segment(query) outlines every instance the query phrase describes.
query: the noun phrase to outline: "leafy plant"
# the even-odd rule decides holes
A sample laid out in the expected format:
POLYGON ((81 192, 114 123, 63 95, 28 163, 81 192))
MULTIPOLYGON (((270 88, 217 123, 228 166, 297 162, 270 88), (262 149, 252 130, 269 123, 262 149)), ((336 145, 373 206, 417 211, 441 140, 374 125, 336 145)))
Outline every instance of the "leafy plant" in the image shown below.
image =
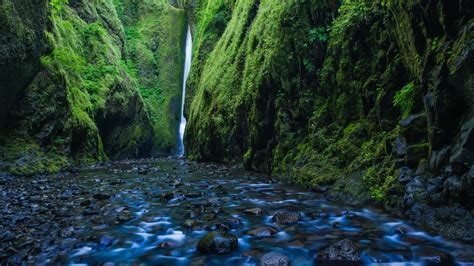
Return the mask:
POLYGON ((305 58, 303 61, 303 63, 306 69, 309 73, 311 73, 315 70, 315 66, 313 64, 309 59, 305 58))
POLYGON ((394 97, 393 101, 393 105, 400 108, 403 117, 407 117, 410 113, 414 105, 416 92, 414 83, 412 82, 411 82, 406 85, 399 91, 398 91, 394 97))
POLYGON ((430 49, 431 52, 434 52, 440 48, 442 43, 441 42, 439 38, 437 37, 433 39, 432 38, 430 49))
POLYGON ((322 27, 320 27, 316 28, 310 29, 309 34, 309 40, 310 44, 312 44, 318 41, 321 42, 326 42, 328 39, 328 31, 326 28, 322 27))

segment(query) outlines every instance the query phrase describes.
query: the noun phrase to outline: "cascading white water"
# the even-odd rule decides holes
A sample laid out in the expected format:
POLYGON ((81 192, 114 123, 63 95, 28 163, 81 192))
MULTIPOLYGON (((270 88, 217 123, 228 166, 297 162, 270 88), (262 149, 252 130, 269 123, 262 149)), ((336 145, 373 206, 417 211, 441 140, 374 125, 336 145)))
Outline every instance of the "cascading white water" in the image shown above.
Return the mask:
POLYGON ((177 156, 183 157, 185 152, 184 141, 184 135, 187 121, 184 115, 184 110, 186 91, 186 82, 190 71, 192 54, 192 38, 190 28, 188 24, 186 40, 185 59, 183 79, 182 93, 181 114, 178 143, 177 156))

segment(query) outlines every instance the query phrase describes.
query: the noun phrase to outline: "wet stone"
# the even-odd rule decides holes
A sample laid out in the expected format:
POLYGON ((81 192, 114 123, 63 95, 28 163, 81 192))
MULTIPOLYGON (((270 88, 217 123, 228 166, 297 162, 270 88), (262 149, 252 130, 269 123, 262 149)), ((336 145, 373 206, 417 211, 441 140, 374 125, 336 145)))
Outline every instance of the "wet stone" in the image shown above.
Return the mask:
POLYGON ((157 246, 158 249, 164 249, 177 247, 178 245, 177 243, 169 241, 167 241, 165 242, 159 243, 157 246))
POLYGON ((182 225, 184 229, 185 228, 189 229, 193 228, 194 225, 197 224, 197 221, 189 219, 188 219, 184 221, 182 225))
POLYGON ((242 221, 240 219, 236 218, 228 218, 224 220, 226 221, 225 222, 230 225, 231 229, 235 229, 239 228, 242 224, 242 221))
POLYGON ((87 206, 91 205, 91 200, 87 199, 83 201, 80 203, 80 206, 87 206))
POLYGON ((162 201, 168 201, 173 199, 174 197, 174 193, 172 192, 168 192, 170 193, 165 193, 161 194, 160 199, 162 201))
POLYGON ((96 193, 98 194, 94 194, 93 198, 97 200, 105 200, 110 199, 111 196, 107 194, 101 193, 96 193))
POLYGON ((275 252, 271 252, 264 255, 263 255, 259 262, 259 266, 289 266, 290 264, 290 259, 285 255, 281 253, 275 252))
POLYGON ((412 228, 411 230, 409 227, 402 225, 400 225, 394 228, 394 233, 397 234, 403 235, 407 233, 412 232, 412 228))
POLYGON ((63 238, 67 238, 73 235, 75 231, 73 227, 67 227, 69 228, 62 229, 60 232, 60 236, 63 238))
POLYGON ((252 236, 261 237, 270 237, 278 233, 279 232, 278 229, 275 228, 271 226, 261 226, 249 231, 248 234, 252 236))
POLYGON ((5 242, 13 240, 15 237, 15 235, 10 231, 2 231, 4 232, 0 232, 0 242, 5 242))
POLYGON ((208 207, 212 205, 211 202, 210 202, 207 200, 202 200, 200 201, 192 202, 192 205, 196 207, 208 207))
POLYGON ((335 243, 331 245, 326 249, 322 251, 317 254, 317 261, 323 261, 343 263, 346 262, 361 262, 362 260, 359 251, 353 242, 349 240, 345 239, 335 243))
POLYGON ((263 214, 263 210, 260 208, 254 208, 245 210, 244 209, 244 213, 250 214, 258 216, 263 214))
POLYGON ((104 236, 100 238, 100 242, 99 244, 104 247, 108 247, 108 246, 112 245, 112 244, 114 241, 114 239, 110 237, 104 236))
POLYGON ((119 213, 117 217, 118 221, 121 222, 127 222, 133 219, 133 216, 131 212, 129 211, 124 211, 120 213, 119 213))
POLYGON ((454 265, 454 259, 452 255, 446 252, 434 249, 435 248, 425 248, 420 250, 415 253, 415 256, 419 258, 420 262, 421 262, 425 265, 454 265))
POLYGON ((211 231, 216 231, 218 230, 226 232, 231 230, 232 228, 232 227, 229 223, 225 222, 215 222, 217 223, 212 223, 207 226, 206 229, 206 230, 211 231))
POLYGON ((202 253, 221 254, 230 253, 238 248, 238 239, 235 235, 218 231, 214 231, 216 232, 211 232, 199 240, 197 247, 197 250, 202 253))
POLYGON ((198 198, 202 196, 202 194, 197 192, 189 192, 191 193, 186 193, 185 196, 187 198, 198 198))
POLYGON ((307 216, 311 217, 313 219, 318 219, 323 218, 328 216, 328 214, 326 212, 322 211, 318 211, 316 212, 312 212, 307 214, 307 216))
POLYGON ((148 173, 148 169, 146 168, 138 168, 138 170, 137 170, 140 175, 144 175, 148 173))
POLYGON ((301 216, 300 214, 296 212, 286 211, 279 211, 272 217, 272 221, 283 225, 290 224, 298 222, 301 218, 301 216))

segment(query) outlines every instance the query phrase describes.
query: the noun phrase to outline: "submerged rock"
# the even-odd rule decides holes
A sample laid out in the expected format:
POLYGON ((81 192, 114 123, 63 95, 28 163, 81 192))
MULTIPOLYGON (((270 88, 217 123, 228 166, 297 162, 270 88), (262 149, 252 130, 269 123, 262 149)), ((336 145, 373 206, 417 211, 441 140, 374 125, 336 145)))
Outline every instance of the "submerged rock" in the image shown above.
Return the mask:
POLYGON ((206 230, 211 231, 218 231, 216 230, 224 231, 226 232, 231 230, 232 227, 233 226, 226 222, 215 222, 207 225, 206 230))
POLYGON ((429 248, 430 249, 426 248, 418 251, 415 254, 424 265, 454 265, 454 259, 452 255, 446 252, 429 248))
POLYGON ((202 253, 221 254, 230 253, 238 248, 238 239, 235 235, 218 231, 214 231, 216 232, 211 232, 207 234, 207 235, 200 239, 197 246, 197 250, 202 253))
POLYGON ((261 226, 249 231, 248 234, 252 236, 261 237, 270 237, 278 233, 279 232, 278 229, 275 228, 271 226, 263 225, 265 226, 261 226))
POLYGON ((172 200, 175 196, 173 192, 167 192, 169 193, 164 193, 159 196, 161 197, 159 197, 161 201, 167 201, 172 200))
POLYGON ((240 219, 232 217, 233 218, 229 218, 225 219, 225 222, 229 224, 231 227, 231 229, 237 229, 241 224, 242 226, 242 221, 240 219))
POLYGON ((290 263, 290 259, 285 255, 281 253, 275 252, 271 252, 264 255, 263 255, 259 262, 259 266, 288 266, 292 263, 290 263))
POLYGON ((244 210, 244 213, 251 214, 258 216, 262 214, 263 212, 264 211, 260 208, 254 208, 250 209, 244 210))
POLYGON ((117 217, 118 221, 122 223, 125 222, 127 222, 133 219, 133 214, 129 211, 124 211, 120 213, 119 213, 117 217))
POLYGON ((106 200, 110 198, 111 196, 107 194, 102 193, 98 193, 94 195, 93 198, 97 200, 106 200))
POLYGON ((104 237, 101 237, 99 242, 100 246, 104 247, 108 247, 108 246, 112 245, 115 240, 115 239, 112 238, 107 236, 102 236, 104 237))
POLYGON ((138 167, 138 172, 140 175, 144 175, 148 173, 148 169, 144 167, 140 167, 139 169, 138 167))
POLYGON ((359 251, 353 242, 347 239, 344 239, 333 244, 326 249, 318 253, 316 260, 319 261, 335 262, 340 263, 361 263, 362 261, 359 251))

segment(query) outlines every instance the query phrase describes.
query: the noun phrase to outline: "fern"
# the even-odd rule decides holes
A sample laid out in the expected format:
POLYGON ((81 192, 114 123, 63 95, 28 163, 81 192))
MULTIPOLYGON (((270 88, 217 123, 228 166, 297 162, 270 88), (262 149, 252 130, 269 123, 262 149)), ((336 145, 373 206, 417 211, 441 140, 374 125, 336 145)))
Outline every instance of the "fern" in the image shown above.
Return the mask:
POLYGON ((407 117, 410 113, 411 112, 415 102, 415 97, 416 93, 415 86, 413 82, 411 82, 406 85, 399 91, 398 91, 394 97, 393 101, 393 105, 400 108, 403 117, 407 117))

